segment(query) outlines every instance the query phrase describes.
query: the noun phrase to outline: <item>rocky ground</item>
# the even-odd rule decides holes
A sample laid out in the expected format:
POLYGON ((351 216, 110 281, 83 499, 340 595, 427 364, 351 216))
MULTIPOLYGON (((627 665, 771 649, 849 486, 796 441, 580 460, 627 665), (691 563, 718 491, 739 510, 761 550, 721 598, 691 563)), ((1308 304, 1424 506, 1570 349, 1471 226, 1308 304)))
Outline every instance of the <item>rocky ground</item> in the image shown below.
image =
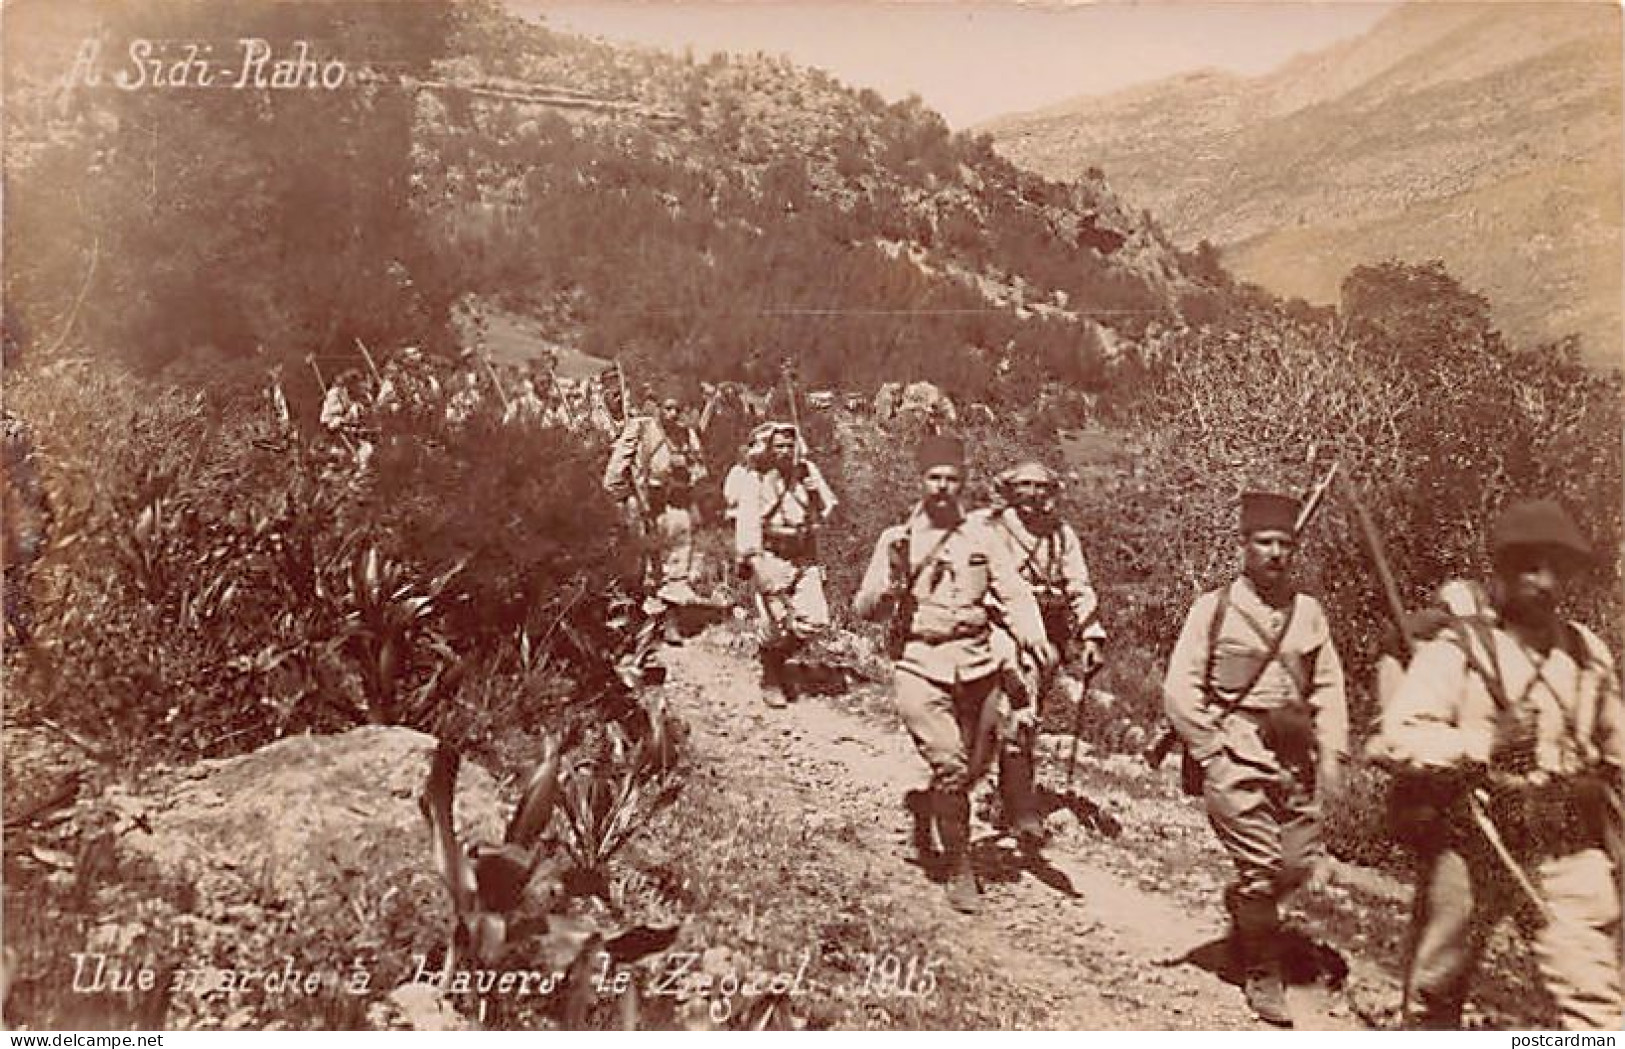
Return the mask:
MULTIPOLYGON (((1256 1029, 1227 961, 1219 894, 1229 869, 1197 807, 1135 757, 1082 752, 1069 783, 1064 737, 1042 736, 1041 795, 1052 837, 1042 865, 1025 864, 988 820, 989 798, 979 799, 973 854, 987 903, 980 916, 957 915, 917 859, 904 795, 924 784, 924 768, 877 681, 770 710, 756 685, 753 643, 737 623, 722 623, 666 652, 665 702, 689 729, 676 803, 652 810, 615 866, 611 888, 593 915, 677 929, 671 948, 626 968, 643 1007, 586 993, 574 1025, 666 1027, 1256 1029)), ((363 728, 340 736, 293 738, 236 759, 130 774, 57 727, 8 723, 6 735, 7 1022, 26 1027, 534 1026, 559 1022, 553 1000, 503 1004, 411 986, 413 956, 437 965, 449 915, 416 802, 434 740, 406 729, 363 728), (162 991, 110 986, 86 993, 85 955, 156 970, 161 984, 190 968, 293 967, 327 982, 300 998, 263 986, 162 991), (344 979, 366 969, 373 985, 353 994, 344 979)), ((1388 876, 1339 864, 1329 886, 1292 909, 1291 1005, 1300 1029, 1391 1028, 1400 998, 1396 978, 1408 890, 1388 876)), ((465 835, 494 839, 515 785, 469 767, 459 787, 458 818, 465 835)), ((1540 1022, 1506 945, 1481 993, 1483 1026, 1524 1027, 1540 1022)))
MULTIPOLYGON (((767 709, 756 688, 739 684, 740 655, 720 631, 668 653, 673 705, 689 723, 699 761, 718 770, 722 786, 803 821, 816 844, 822 827, 834 823, 857 830, 838 844, 837 867, 856 880, 879 873, 880 902, 894 921, 914 928, 932 948, 931 962, 989 973, 1036 1008, 1030 1023, 1043 1028, 1158 1029, 1248 1028, 1254 1025, 1227 965, 1219 891, 1226 868, 1195 808, 1144 781, 1149 774, 1125 758, 1082 757, 1075 791, 1067 791, 1063 740, 1045 736, 1044 795, 1054 836, 1044 869, 1023 869, 1010 840, 983 823, 975 829, 974 857, 988 903, 981 915, 967 918, 952 911, 916 860, 904 794, 922 785, 925 773, 911 741, 873 693, 844 697, 838 704, 806 697, 784 710, 767 709)), ((1368 1019, 1376 1019, 1383 997, 1398 997, 1391 974, 1305 936, 1299 944, 1292 1003, 1301 1028, 1357 1029, 1366 1025, 1351 1002, 1364 1000, 1368 1019)), ((1334 897, 1350 895, 1341 884, 1330 889, 1334 897)))

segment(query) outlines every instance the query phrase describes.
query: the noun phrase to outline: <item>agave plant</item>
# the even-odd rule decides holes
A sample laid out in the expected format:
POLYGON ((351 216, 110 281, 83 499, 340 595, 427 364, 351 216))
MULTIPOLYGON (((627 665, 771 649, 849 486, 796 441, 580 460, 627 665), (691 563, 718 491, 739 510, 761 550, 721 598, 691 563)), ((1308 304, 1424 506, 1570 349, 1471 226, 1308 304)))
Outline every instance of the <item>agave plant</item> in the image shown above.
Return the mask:
POLYGON ((656 698, 643 701, 644 720, 640 737, 634 745, 620 726, 612 723, 602 730, 601 742, 562 770, 559 805, 563 820, 562 842, 579 879, 595 891, 607 891, 608 864, 661 807, 673 800, 681 784, 669 774, 675 764, 677 750, 674 723, 656 698))
POLYGON ((406 566, 381 554, 376 545, 370 544, 353 555, 343 602, 346 609, 340 633, 340 646, 360 670, 368 719, 378 724, 414 720, 425 711, 417 709, 433 690, 418 690, 411 704, 400 703, 401 688, 413 672, 417 658, 429 654, 438 665, 430 680, 436 681, 457 656, 432 626, 432 617, 452 580, 464 569, 462 561, 419 587, 406 566))
MULTIPOLYGON (((544 742, 543 754, 531 772, 500 844, 462 843, 455 832, 453 806, 460 754, 443 742, 436 750, 420 805, 430 830, 436 867, 446 883, 453 905, 453 923, 442 974, 442 986, 465 959, 477 966, 498 964, 518 940, 534 931, 541 933, 535 948, 552 970, 570 973, 561 1001, 564 1026, 581 1027, 593 999, 588 973, 600 953, 616 964, 627 964, 671 947, 679 928, 636 926, 607 937, 592 921, 550 913, 539 930, 526 929, 516 918, 547 855, 544 843, 561 795, 561 748, 551 736, 544 742)), ((630 1028, 638 1026, 639 1006, 635 989, 630 987, 618 1004, 618 1024, 630 1028)))
POLYGON ((453 905, 453 927, 444 970, 449 975, 463 955, 479 961, 494 961, 501 956, 507 943, 512 916, 523 902, 545 852, 537 846, 551 821, 559 794, 560 749, 555 739, 547 739, 542 756, 527 779, 521 798, 508 824, 502 844, 461 845, 456 833, 453 812, 456 779, 461 760, 459 752, 444 743, 437 748, 419 805, 429 825, 436 866, 446 883, 453 905))

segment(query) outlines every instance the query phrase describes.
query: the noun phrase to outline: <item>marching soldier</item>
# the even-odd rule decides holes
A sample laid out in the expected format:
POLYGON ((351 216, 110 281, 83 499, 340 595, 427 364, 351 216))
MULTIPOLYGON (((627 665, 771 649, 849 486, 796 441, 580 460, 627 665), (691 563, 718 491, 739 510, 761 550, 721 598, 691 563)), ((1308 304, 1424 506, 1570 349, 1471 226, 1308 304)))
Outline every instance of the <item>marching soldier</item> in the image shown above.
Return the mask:
POLYGON ((1595 633, 1557 613, 1564 586, 1590 561, 1590 547, 1566 513, 1553 501, 1512 504, 1499 519, 1491 534, 1493 615, 1458 617, 1434 639, 1421 642, 1383 717, 1384 757, 1399 770, 1432 785, 1441 816, 1422 848, 1412 956, 1406 982, 1413 1023, 1425 1028, 1457 1028, 1472 976, 1487 936, 1502 916, 1513 914, 1532 945, 1541 977, 1565 1028, 1618 1031, 1622 1023, 1619 854, 1622 772, 1625 767, 1625 710, 1612 657, 1595 633))
MULTIPOLYGON (((1075 652, 1086 679, 1100 664, 1105 632, 1097 613, 1098 599, 1088 573, 1077 532, 1056 515, 1057 475, 1042 463, 1026 461, 1003 472, 997 482, 1005 505, 977 512, 1017 566, 1037 599, 1047 638, 1064 665, 1075 652)), ((999 777, 1005 817, 1024 853, 1035 853, 1042 842, 1042 826, 1032 800, 1037 725, 1045 698, 1057 682, 1058 675, 1041 672, 1036 662, 1024 654, 1001 622, 993 641, 1006 667, 1006 693, 1025 698, 1015 708, 1002 733, 999 777)))
POLYGON ((1170 658, 1164 686, 1166 712, 1202 773, 1202 791, 1210 821, 1235 866, 1237 877, 1223 895, 1232 923, 1232 945, 1244 974, 1246 999, 1260 1020, 1291 1027, 1279 957, 1279 903, 1316 874, 1324 862, 1318 806, 1340 786, 1349 741, 1343 668, 1321 606, 1313 597, 1297 593, 1289 575, 1295 544, 1296 500, 1283 495, 1251 493, 1241 497, 1242 574, 1232 582, 1196 599, 1170 658))
POLYGON ((929 802, 948 875, 948 902, 966 914, 980 910, 980 897, 969 857, 970 790, 988 764, 990 716, 1000 711, 1000 664, 992 646, 989 599, 1001 604, 1009 632, 1044 672, 1055 664, 1056 654, 1046 637, 1036 601, 1005 546, 991 532, 985 519, 966 517, 960 505, 965 459, 963 442, 942 434, 924 438, 919 451, 923 497, 905 523, 886 529, 879 538, 854 602, 858 616, 874 621, 891 619, 897 709, 931 771, 929 802))
POLYGON ((695 563, 692 506, 692 486, 703 477, 703 466, 672 441, 662 420, 654 416, 636 416, 627 420, 614 444, 602 483, 606 491, 622 502, 630 529, 653 544, 644 572, 649 596, 644 605, 650 615, 665 617, 664 628, 667 641, 679 641, 678 626, 670 614, 672 608, 703 604, 693 587, 695 563))
POLYGON ((736 555, 741 574, 751 579, 756 594, 764 699, 769 706, 782 707, 795 693, 787 662, 811 637, 829 627, 830 617, 824 590, 824 571, 817 559, 816 529, 833 513, 838 501, 816 466, 800 453, 801 435, 793 425, 766 422, 753 434, 752 445, 764 449, 764 454, 748 459, 744 475, 732 474, 736 555))

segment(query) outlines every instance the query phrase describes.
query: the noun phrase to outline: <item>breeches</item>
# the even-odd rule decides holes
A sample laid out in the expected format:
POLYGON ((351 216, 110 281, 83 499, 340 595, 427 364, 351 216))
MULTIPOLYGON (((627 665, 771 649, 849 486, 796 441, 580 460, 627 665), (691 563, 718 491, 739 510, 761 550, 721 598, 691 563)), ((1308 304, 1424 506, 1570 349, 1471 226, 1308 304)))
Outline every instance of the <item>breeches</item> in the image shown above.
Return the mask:
POLYGON ((1532 948, 1543 983, 1556 1006, 1562 1026, 1572 1030, 1620 1030, 1622 1025, 1620 920, 1621 905, 1610 861, 1599 847, 1524 865, 1551 915, 1544 919, 1488 849, 1464 830, 1435 852, 1423 856, 1413 915, 1415 942, 1407 981, 1422 1026, 1459 1027, 1461 1008, 1488 935, 1502 917, 1512 913, 1532 948))
POLYGON ((953 686, 933 681, 899 668, 895 674, 896 700, 899 714, 930 769, 932 788, 949 793, 965 793, 986 770, 991 760, 997 727, 983 716, 996 717, 1001 697, 997 673, 953 686))
POLYGON ((758 634, 763 645, 775 646, 806 639, 830 626, 830 615, 823 584, 824 574, 822 567, 815 564, 797 564, 770 553, 764 553, 757 560, 755 580, 758 615, 758 634))
POLYGON ((1259 739, 1257 723, 1247 714, 1234 714, 1225 721, 1226 746, 1205 765, 1204 796, 1209 820, 1238 874, 1226 897, 1239 923, 1254 915, 1260 924, 1273 923, 1276 904, 1305 882, 1324 853, 1312 771, 1288 767, 1259 739))

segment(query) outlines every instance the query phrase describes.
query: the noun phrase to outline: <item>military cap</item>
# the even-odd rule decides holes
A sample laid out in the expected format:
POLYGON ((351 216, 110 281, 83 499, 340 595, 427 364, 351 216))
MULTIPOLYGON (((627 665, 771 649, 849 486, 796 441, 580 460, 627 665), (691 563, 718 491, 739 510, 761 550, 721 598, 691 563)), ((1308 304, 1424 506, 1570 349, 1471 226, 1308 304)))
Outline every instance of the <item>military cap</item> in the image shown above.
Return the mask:
POLYGON ((1540 547, 1562 551, 1580 561, 1590 560, 1592 548, 1563 508, 1555 501, 1543 499, 1515 502, 1504 509, 1494 525, 1491 535, 1491 552, 1498 556, 1513 547, 1540 547))
POLYGON ((1242 495, 1240 518, 1241 530, 1244 535, 1265 531, 1278 531, 1294 534, 1299 506, 1295 498, 1277 493, 1249 492, 1242 495))
POLYGON ((943 434, 930 434, 923 439, 918 449, 917 458, 919 466, 924 471, 940 466, 964 467, 965 461, 965 446, 962 440, 954 436, 943 434))

